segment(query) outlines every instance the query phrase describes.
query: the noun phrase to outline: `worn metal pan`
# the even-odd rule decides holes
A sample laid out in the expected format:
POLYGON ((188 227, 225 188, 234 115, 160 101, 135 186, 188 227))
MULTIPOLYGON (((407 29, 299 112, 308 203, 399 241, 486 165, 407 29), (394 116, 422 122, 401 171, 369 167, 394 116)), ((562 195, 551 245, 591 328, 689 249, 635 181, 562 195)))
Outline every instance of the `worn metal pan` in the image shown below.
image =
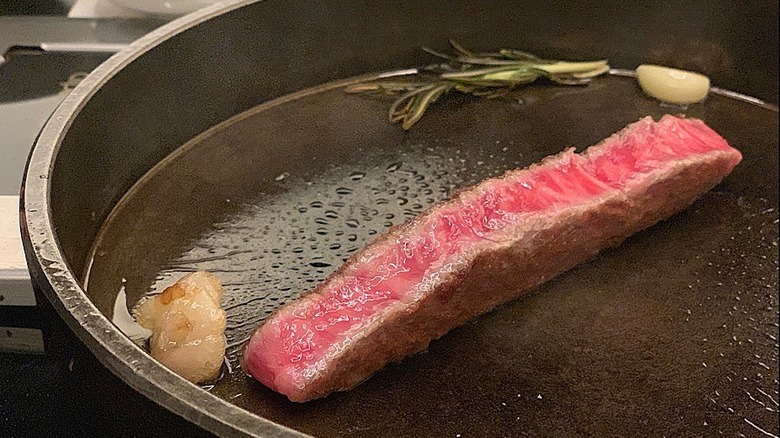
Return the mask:
POLYGON ((224 436, 625 436, 777 435, 778 365, 777 209, 778 205, 778 121, 777 102, 777 3, 608 2, 418 1, 269 1, 210 7, 168 24, 110 59, 79 85, 46 125, 30 158, 23 188, 22 223, 25 245, 34 280, 73 330, 104 364, 136 390, 202 427, 224 436), (461 187, 510 168, 525 166, 567 146, 586 147, 640 117, 672 112, 703 118, 746 156, 732 175, 686 211, 542 286, 531 296, 502 307, 432 343, 428 351, 388 367, 354 390, 306 404, 293 404, 235 370, 241 342, 274 309, 316 283, 382 230, 405 220, 461 187), (505 100, 448 97, 408 133, 386 122, 387 99, 344 94, 343 85, 371 75, 430 63, 420 45, 443 49, 449 36, 478 49, 514 47, 562 58, 609 58, 613 66, 624 70, 579 89, 536 84, 505 100), (216 384, 202 388, 188 383, 154 361, 124 328, 122 317, 140 298, 194 269, 210 269, 225 283, 230 369, 216 384), (640 92, 629 70, 645 61, 704 71, 718 87, 704 103, 685 108, 663 106, 640 92))

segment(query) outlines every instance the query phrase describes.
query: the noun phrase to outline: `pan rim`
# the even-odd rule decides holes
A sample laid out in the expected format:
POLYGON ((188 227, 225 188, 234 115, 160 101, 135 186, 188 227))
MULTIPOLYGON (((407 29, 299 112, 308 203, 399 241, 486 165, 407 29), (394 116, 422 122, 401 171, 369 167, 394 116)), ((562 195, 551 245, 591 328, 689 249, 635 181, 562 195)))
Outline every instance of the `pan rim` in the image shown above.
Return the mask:
POLYGON ((122 333, 91 301, 64 257, 50 216, 51 172, 64 137, 73 121, 96 92, 122 69, 147 52, 169 39, 210 19, 263 0, 230 0, 217 3, 176 19, 145 35, 111 57, 90 73, 64 100, 50 117, 37 137, 26 164, 20 195, 20 224, 23 244, 32 279, 70 328, 106 368, 135 390, 168 410, 217 435, 226 436, 302 437, 309 436, 267 419, 234 405, 187 381, 160 364, 122 333))

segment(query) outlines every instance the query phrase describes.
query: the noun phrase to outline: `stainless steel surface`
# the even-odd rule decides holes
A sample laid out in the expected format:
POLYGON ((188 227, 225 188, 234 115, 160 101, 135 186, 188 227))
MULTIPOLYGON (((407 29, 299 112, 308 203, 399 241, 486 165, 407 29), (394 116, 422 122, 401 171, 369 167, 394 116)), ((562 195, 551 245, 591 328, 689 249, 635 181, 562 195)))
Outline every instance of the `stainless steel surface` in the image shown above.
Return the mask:
POLYGON ((16 47, 25 48, 39 48, 44 51, 77 52, 105 52, 114 53, 124 48, 131 42, 165 23, 163 20, 145 19, 77 19, 61 17, 16 16, 14 17, 0 17, 0 66, 12 54, 11 49, 16 47))
MULTIPOLYGON (((79 278, 89 262, 90 248, 107 217, 130 187, 171 152, 209 128, 259 104, 293 92, 354 75, 420 65, 430 61, 417 47, 441 47, 452 36, 473 47, 515 47, 573 58, 608 57, 616 68, 631 68, 645 61, 705 71, 718 86, 777 102, 777 44, 777 3, 694 5, 684 1, 640 10, 622 3, 589 3, 582 14, 567 13, 575 4, 528 3, 521 10, 512 2, 375 2, 369 7, 359 2, 232 2, 227 9, 209 8, 176 21, 138 41, 100 67, 74 90, 44 129, 30 160, 24 188, 24 237, 30 263, 37 282, 79 336, 113 372, 145 395, 205 428, 224 435, 288 436, 297 433, 255 413, 276 411, 275 420, 294 428, 325 433, 340 420, 351 421, 349 434, 370 433, 372 425, 403 419, 405 428, 421 424, 449 432, 454 420, 476 425, 502 409, 500 401, 476 390, 469 402, 419 390, 411 379, 435 375, 445 363, 457 367, 472 355, 459 355, 458 346, 478 347, 482 335, 518 336, 518 331, 496 324, 550 321, 561 309, 575 313, 582 297, 573 294, 584 278, 607 303, 596 327, 574 318, 557 339, 538 338, 529 346, 540 351, 558 341, 582 341, 567 368, 552 355, 528 362, 520 350, 508 363, 523 362, 529 371, 525 385, 560 382, 554 370, 569 369, 575 382, 593 384, 593 394, 599 394, 598 373, 576 374, 594 364, 611 364, 608 354, 599 362, 587 340, 618 340, 638 331, 648 336, 648 345, 701 349, 698 330, 713 321, 703 313, 693 333, 685 333, 685 309, 664 308, 664 295, 632 294, 637 301, 621 301, 616 284, 627 276, 589 266, 551 286, 531 300, 492 315, 483 330, 467 328, 439 343, 439 353, 409 360, 414 370, 395 367, 362 388, 385 396, 371 399, 374 410, 340 410, 366 392, 356 392, 315 405, 287 406, 257 385, 249 395, 251 411, 187 383, 160 366, 112 325, 101 303, 112 298, 86 294, 79 278), (653 337, 627 317, 652 305, 685 334, 680 345, 669 332, 653 337), (441 414, 459 406, 468 408, 454 419, 441 414), (320 430, 312 419, 330 412, 320 430), (600 327, 603 337, 581 336, 600 327), (520 311, 529 318, 514 319, 520 311), (756 40, 764 49, 755 53, 756 40), (557 296, 559 307, 549 308, 557 296), (112 116, 120 108, 123 118, 112 116)), ((719 129, 733 129, 754 158, 727 182, 725 194, 715 194, 684 218, 685 227, 666 226, 661 237, 650 235, 610 258, 607 265, 642 267, 640 254, 652 254, 659 270, 680 261, 651 251, 660 243, 694 261, 700 251, 715 251, 710 263, 730 263, 735 253, 718 256, 720 240, 707 240, 713 216, 734 220, 715 224, 721 234, 743 225, 754 227, 743 241, 755 248, 750 257, 771 256, 771 226, 762 237, 752 222, 766 219, 760 216, 741 216, 739 202, 750 201, 748 214, 764 204, 754 195, 764 192, 770 215, 777 202, 776 179, 776 113, 713 111, 719 129), (699 230, 694 245, 684 240, 691 229, 699 230)), ((661 386, 638 385, 636 389, 654 389, 675 403, 664 408, 681 415, 668 423, 671 435, 685 434, 690 420, 713 421, 697 413, 722 412, 695 390, 708 381, 699 364, 685 361, 683 369, 697 377, 692 400, 676 400, 663 384, 664 373, 654 374, 661 386), (697 415, 685 416, 693 405, 697 415)), ((483 136, 512 135, 514 110, 493 107, 501 120, 457 111, 461 124, 442 121, 438 129, 473 145, 472 129, 481 126, 483 136)), ((261 173, 270 175, 275 165, 299 165, 335 148, 320 146, 316 138, 304 137, 311 147, 301 157, 270 146, 261 173)), ((523 125, 549 144, 571 141, 588 119, 573 114, 574 125, 523 125)), ((570 432, 630 433, 639 429, 643 417, 631 417, 639 424, 629 429, 609 429, 611 417, 580 415, 570 432)), ((743 286, 769 285, 760 318, 776 318, 777 277, 760 278, 773 266, 749 267, 762 272, 743 286)), ((524 428, 513 431, 543 433, 568 415, 563 411, 546 411, 542 401, 524 428)), ((312 119, 302 119, 289 126, 317 128, 336 138, 340 129, 359 134, 361 125, 335 124, 307 125, 312 119)), ((639 292, 652 288, 660 274, 650 270, 647 277, 631 273, 622 287, 639 292)), ((585 114, 607 123, 598 113, 605 110, 622 122, 630 113, 595 99, 585 114)), ((609 133, 602 124, 582 132, 577 141, 591 142, 609 133)), ((437 390, 471 388, 473 374, 464 380, 442 380, 437 390)), ((365 125, 372 135, 401 135, 395 127, 365 125)), ((499 362, 488 374, 492 386, 506 386, 499 362)), ((198 179, 203 190, 225 184, 225 174, 215 179, 198 179)), ((369 137, 364 133, 338 144, 342 151, 369 137)), ((728 347, 736 363, 743 363, 741 344, 728 347)), ((701 278, 710 281, 722 273, 702 267, 701 278)), ((641 407, 653 407, 653 393, 642 392, 641 407)), ((673 276, 663 281, 684 287, 689 278, 673 276)), ((745 424, 720 423, 725 430, 738 433, 745 424)), ((637 351, 627 350, 617 356, 629 364, 637 351)), ((490 424, 483 431, 503 430, 510 423, 490 424)), ((727 305, 734 288, 713 302, 727 305)), ((472 360, 466 369, 491 370, 472 360)), ((649 349, 648 368, 660 350, 649 349)), ((742 397, 738 385, 726 397, 742 397)), ((695 312, 698 294, 688 296, 695 312)), ((549 114, 565 119, 567 113, 558 110, 549 114)), ((534 148, 534 159, 549 151, 534 148)), ((339 117, 335 107, 323 116, 339 117)), ((378 142, 373 147, 392 147, 393 143, 378 142)), ((680 358, 671 353, 667 365, 680 358)), ((772 347, 766 340, 758 348, 772 347)))
POLYGON ((115 52, 164 22, 153 20, 74 20, 63 17, 0 17, 0 108, 0 220, 0 306, 32 306, 36 304, 25 261, 18 226, 19 193, 25 162, 36 137, 51 114, 73 87, 95 67, 115 52))

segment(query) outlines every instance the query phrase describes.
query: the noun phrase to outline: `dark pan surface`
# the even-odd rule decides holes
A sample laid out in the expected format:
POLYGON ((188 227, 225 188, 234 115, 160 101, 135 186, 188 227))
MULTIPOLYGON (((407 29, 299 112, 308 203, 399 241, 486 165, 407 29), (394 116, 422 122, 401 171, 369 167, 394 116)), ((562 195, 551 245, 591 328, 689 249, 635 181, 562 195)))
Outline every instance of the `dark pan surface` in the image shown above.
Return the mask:
POLYGON ((185 273, 202 268, 218 274, 225 286, 223 301, 228 313, 228 355, 233 369, 208 390, 231 403, 292 428, 317 436, 713 436, 778 434, 778 188, 778 113, 741 100, 714 95, 689 109, 663 106, 641 94, 632 78, 604 77, 584 89, 533 85, 512 99, 487 101, 455 96, 439 103, 408 133, 386 122, 387 98, 347 95, 336 85, 312 90, 255 108, 197 137, 151 171, 120 203, 103 226, 88 275, 88 296, 108 316, 122 290, 131 308, 142 295, 158 291, 185 273), (532 295, 497 309, 433 342, 428 351, 387 367, 356 389, 307 404, 294 404, 251 380, 236 369, 240 345, 269 313, 324 278, 346 258, 391 225, 401 223, 459 188, 515 167, 524 167, 568 146, 585 148, 641 117, 683 112, 706 121, 744 154, 744 160, 726 180, 684 212, 542 286, 532 295))

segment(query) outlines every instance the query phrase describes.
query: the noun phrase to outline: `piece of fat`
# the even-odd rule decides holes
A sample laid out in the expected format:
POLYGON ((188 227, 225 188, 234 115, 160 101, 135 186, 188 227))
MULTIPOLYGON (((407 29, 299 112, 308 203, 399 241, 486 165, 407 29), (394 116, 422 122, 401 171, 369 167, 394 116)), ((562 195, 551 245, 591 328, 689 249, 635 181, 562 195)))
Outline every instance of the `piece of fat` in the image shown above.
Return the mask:
POLYGON ((201 383, 216 379, 219 375, 225 356, 226 341, 225 337, 226 315, 220 304, 222 289, 220 281, 213 274, 203 271, 199 271, 186 276, 167 288, 162 293, 143 300, 134 311, 135 318, 141 326, 152 331, 150 342, 151 355, 174 372, 193 383, 201 383))

